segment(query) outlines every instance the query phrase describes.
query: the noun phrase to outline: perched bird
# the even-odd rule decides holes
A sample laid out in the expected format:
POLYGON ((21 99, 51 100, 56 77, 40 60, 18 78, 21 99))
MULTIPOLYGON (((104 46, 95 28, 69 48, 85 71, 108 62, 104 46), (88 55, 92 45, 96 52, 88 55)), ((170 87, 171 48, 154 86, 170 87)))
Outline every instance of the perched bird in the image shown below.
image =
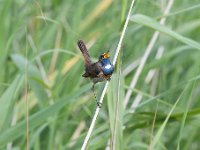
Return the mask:
POLYGON ((112 74, 114 70, 114 67, 110 60, 110 56, 109 55, 107 51, 107 53, 103 53, 99 56, 99 60, 96 62, 92 62, 91 58, 85 45, 83 40, 79 40, 77 43, 78 46, 83 55, 84 58, 85 72, 82 76, 86 78, 90 78, 92 80, 93 84, 93 88, 94 90, 94 86, 97 82, 101 82, 106 80, 110 81, 112 74))
POLYGON ((90 78, 93 82, 95 85, 98 82, 103 82, 101 81, 107 80, 109 81, 111 77, 114 70, 114 67, 110 60, 110 57, 108 53, 102 53, 99 57, 99 58, 98 62, 92 62, 91 58, 85 45, 82 39, 77 42, 79 48, 81 51, 83 55, 85 64, 85 73, 81 76, 88 78, 90 78))

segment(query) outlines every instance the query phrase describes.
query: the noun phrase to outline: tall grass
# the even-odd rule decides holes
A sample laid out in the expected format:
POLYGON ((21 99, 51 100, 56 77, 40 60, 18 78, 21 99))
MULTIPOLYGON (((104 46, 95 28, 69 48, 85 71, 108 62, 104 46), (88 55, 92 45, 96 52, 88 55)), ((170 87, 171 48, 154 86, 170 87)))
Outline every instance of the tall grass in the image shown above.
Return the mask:
MULTIPOLYGON (((130 4, 130 1, 123 0, 119 1, 106 0, 98 1, 75 1, 71 0, 63 1, 21 1, 1 0, 0 5, 0 65, 1 69, 0 76, 0 149, 26 149, 28 140, 28 149, 40 150, 69 149, 80 149, 82 145, 96 108, 95 100, 91 89, 92 83, 88 80, 81 77, 84 69, 82 57, 76 46, 77 40, 81 38, 86 42, 93 60, 97 60, 99 54, 110 49, 111 57, 113 59, 130 4), (29 113, 28 136, 26 131, 27 125, 27 115, 26 106, 29 113)), ((168 15, 162 15, 169 1, 146 1, 136 1, 124 38, 113 76, 110 82, 91 137, 86 149, 166 149, 197 150, 200 146, 199 142, 200 106, 199 100, 200 56, 199 29, 200 24, 199 17, 200 11, 198 1, 180 0, 175 0, 168 15), (141 72, 134 88, 129 88, 141 59, 152 36, 156 30, 160 33, 141 72), (126 109, 124 105, 125 95, 129 89, 131 92, 126 109), (164 25, 159 25, 159 20, 166 16, 166 21, 164 25), (158 50, 162 50, 162 55, 157 57, 158 50), (149 75, 149 70, 153 71, 153 76, 149 75)), ((99 83, 96 87, 97 96, 100 97, 102 89, 105 83, 99 83)))

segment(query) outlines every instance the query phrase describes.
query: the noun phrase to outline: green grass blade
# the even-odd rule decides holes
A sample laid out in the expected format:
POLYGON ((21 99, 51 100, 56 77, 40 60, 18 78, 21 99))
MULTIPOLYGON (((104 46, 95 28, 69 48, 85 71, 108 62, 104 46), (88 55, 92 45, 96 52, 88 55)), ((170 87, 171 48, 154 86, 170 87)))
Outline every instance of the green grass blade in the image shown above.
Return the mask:
MULTIPOLYGON (((69 103, 73 102, 76 98, 82 94, 87 91, 91 88, 90 85, 86 85, 79 90, 79 92, 75 92, 74 94, 71 94, 68 96, 59 100, 54 104, 37 112, 29 117, 29 125, 30 123, 29 129, 30 131, 34 129, 36 127, 47 121, 46 119, 55 115, 65 106, 69 103)), ((1 132, 0 135, 0 147, 5 145, 7 143, 23 135, 25 135, 26 122, 24 121, 21 122, 17 124, 17 125, 6 130, 1 132)))
POLYGON ((14 104, 18 93, 21 86, 22 86, 23 80, 22 76, 18 75, 15 79, 6 90, 3 94, 0 99, 0 131, 3 131, 4 129, 9 127, 10 125, 12 115, 13 111, 14 104))
POLYGON ((147 16, 139 14, 135 15, 133 15, 130 20, 137 23, 148 27, 158 31, 167 35, 178 40, 179 41, 187 45, 188 45, 193 48, 200 50, 200 44, 197 42, 193 40, 183 36, 174 31, 170 29, 165 26, 161 25, 155 20, 147 16))

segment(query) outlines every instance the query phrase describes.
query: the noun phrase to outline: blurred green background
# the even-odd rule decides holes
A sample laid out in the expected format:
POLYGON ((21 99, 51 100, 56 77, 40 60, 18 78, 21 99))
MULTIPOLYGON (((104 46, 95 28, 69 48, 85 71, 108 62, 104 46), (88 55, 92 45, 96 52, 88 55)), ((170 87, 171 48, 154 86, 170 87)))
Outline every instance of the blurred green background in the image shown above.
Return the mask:
MULTIPOLYGON (((96 1, 88 0, 48 0, 44 1, 20 0, 16 1, 8 0, 0 0, 0 100, 0 149, 15 150, 26 149, 27 141, 30 150, 49 150, 80 149, 89 127, 96 108, 95 98, 91 90, 92 84, 89 80, 81 77, 84 71, 82 56, 76 45, 78 39, 83 39, 86 43, 93 60, 96 61, 100 53, 110 50, 112 60, 113 59, 131 2, 126 0, 100 0, 96 1), (29 119, 28 135, 27 136, 26 119, 29 119)), ((113 76, 106 95, 87 148, 91 150, 113 149, 120 150, 165 149, 198 150, 200 146, 200 116, 200 80, 200 42, 200 5, 199 0, 175 0, 168 15, 162 16, 169 0, 137 0, 134 5, 118 59, 113 76), (140 75, 136 85, 133 89, 128 88, 153 34, 156 30, 161 33, 156 41, 140 75), (128 89, 133 90, 126 107, 124 107, 124 100, 128 89), (166 22, 164 26, 159 25, 159 21, 162 17, 166 17, 166 22), (147 79, 150 69, 153 76, 147 79), (159 51, 162 53, 159 58, 155 58, 159 51), (132 105, 139 99, 137 106, 132 105)), ((98 83, 95 88, 98 99, 101 94, 104 83, 98 83)))

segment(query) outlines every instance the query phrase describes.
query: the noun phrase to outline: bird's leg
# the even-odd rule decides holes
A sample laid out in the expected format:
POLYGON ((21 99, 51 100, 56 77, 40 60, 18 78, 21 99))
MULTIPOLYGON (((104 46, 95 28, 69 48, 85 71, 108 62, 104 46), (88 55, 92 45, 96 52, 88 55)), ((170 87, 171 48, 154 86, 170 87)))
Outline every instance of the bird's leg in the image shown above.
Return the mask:
POLYGON ((95 91, 95 84, 93 84, 92 89, 96 102, 97 105, 100 109, 102 105, 102 103, 100 103, 97 99, 97 97, 95 91))
POLYGON ((106 80, 110 82, 111 78, 110 77, 106 80))

